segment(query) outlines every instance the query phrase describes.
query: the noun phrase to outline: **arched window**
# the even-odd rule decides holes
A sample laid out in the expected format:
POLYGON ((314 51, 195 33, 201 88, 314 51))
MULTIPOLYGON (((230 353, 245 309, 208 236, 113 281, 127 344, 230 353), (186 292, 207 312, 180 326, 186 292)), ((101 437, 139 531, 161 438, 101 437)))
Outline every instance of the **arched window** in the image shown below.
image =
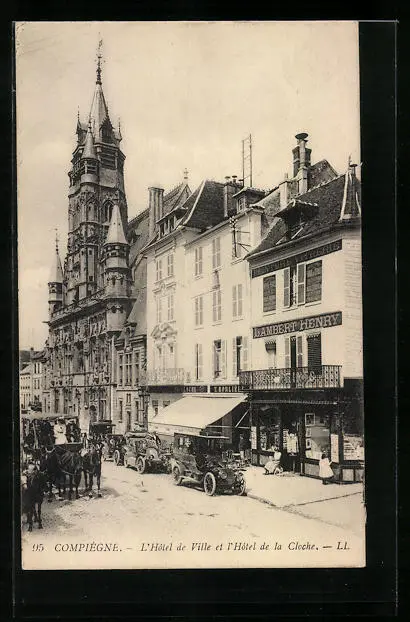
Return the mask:
POLYGON ((103 206, 103 221, 105 224, 109 224, 111 220, 112 212, 113 207, 111 202, 106 202, 103 206))

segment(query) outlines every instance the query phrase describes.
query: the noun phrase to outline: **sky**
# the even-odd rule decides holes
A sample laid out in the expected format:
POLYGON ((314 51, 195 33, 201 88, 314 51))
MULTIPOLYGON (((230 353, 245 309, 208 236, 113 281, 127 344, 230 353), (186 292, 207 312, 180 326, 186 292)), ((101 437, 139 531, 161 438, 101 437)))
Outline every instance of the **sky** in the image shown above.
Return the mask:
POLYGON ((68 173, 76 139, 77 110, 84 123, 88 117, 95 85, 98 40, 103 39, 102 84, 113 126, 121 123, 122 149, 126 157, 125 178, 129 219, 147 206, 148 187, 160 185, 167 191, 182 181, 184 168, 189 170, 189 185, 193 191, 205 178, 223 181, 226 175, 242 175, 242 140, 251 134, 253 151, 253 186, 272 189, 287 173, 292 174, 292 149, 296 143, 294 135, 303 131, 308 133, 313 162, 326 158, 340 174, 346 169, 349 155, 360 163, 358 25, 354 22, 22 22, 16 25, 16 95, 19 309, 19 348, 43 348, 48 329, 47 285, 54 253, 57 228, 62 261, 65 255, 68 224, 68 173))

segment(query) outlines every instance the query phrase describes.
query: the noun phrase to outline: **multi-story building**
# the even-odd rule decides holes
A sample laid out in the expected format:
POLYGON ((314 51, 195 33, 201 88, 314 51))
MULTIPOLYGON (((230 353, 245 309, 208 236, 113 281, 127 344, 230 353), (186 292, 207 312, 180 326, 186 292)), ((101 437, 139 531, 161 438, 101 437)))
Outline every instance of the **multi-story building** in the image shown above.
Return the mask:
POLYGON ((147 260, 145 254, 141 252, 155 234, 155 226, 158 219, 164 214, 173 210, 185 200, 190 194, 187 175, 185 170, 183 182, 165 194, 161 188, 149 188, 149 206, 128 223, 128 238, 131 245, 130 249, 129 264, 132 276, 132 292, 133 306, 121 332, 115 341, 116 359, 116 402, 112 417, 116 432, 122 433, 132 429, 147 428, 147 403, 145 388, 146 376, 147 297, 147 260), (160 213, 160 203, 163 209, 160 213))
MULTIPOLYGON (((309 184, 309 162, 306 158, 306 135, 298 135, 298 145, 295 157, 295 177, 302 172, 298 195, 289 200, 285 197, 269 230, 259 245, 247 257, 250 268, 252 346, 249 370, 240 372, 240 388, 249 394, 252 424, 252 462, 263 466, 275 450, 281 450, 285 467, 310 476, 319 476, 318 462, 323 452, 328 454, 337 480, 341 482, 358 481, 363 475, 362 333, 361 280, 361 226, 360 185, 355 173, 355 165, 350 165, 346 173, 338 176, 327 167, 330 178, 309 184)), ((274 196, 267 196, 260 203, 274 201, 274 196)))
POLYGON ((247 369, 249 353, 250 325, 249 267, 242 257, 260 242, 262 233, 268 222, 265 209, 251 205, 266 195, 264 191, 252 188, 243 188, 234 177, 223 182, 205 180, 177 210, 166 215, 160 220, 156 238, 144 250, 148 258, 147 277, 147 355, 148 359, 147 384, 151 396, 149 414, 150 426, 161 435, 170 436, 176 431, 206 428, 225 435, 234 446, 240 431, 249 428, 245 395, 239 392, 238 377, 240 370, 247 369))
POLYGON ((44 396, 47 411, 78 416, 82 430, 87 431, 89 422, 110 417, 115 405, 115 339, 121 334, 132 305, 128 259, 130 246, 124 232, 127 222, 127 204, 124 186, 124 155, 119 147, 122 139, 120 129, 114 129, 110 119, 102 87, 100 61, 99 57, 94 96, 87 123, 77 122, 77 143, 74 150, 69 173, 68 210, 68 234, 67 253, 63 270, 57 247, 49 287, 49 333, 46 345, 46 366, 44 396))
POLYGON ((29 362, 23 365, 19 375, 20 391, 20 406, 21 410, 25 410, 32 408, 35 410, 41 410, 43 401, 42 397, 43 385, 43 369, 44 351, 36 352, 32 348, 29 352, 29 362))

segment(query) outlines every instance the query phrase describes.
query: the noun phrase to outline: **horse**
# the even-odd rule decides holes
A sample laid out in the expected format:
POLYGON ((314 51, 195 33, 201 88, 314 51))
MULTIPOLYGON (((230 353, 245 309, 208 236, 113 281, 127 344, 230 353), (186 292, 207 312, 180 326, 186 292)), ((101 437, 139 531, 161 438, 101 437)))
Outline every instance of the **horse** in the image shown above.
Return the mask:
POLYGON ((50 449, 46 449, 46 453, 43 457, 43 463, 47 472, 49 485, 48 500, 50 503, 53 499, 52 490, 53 483, 58 489, 60 500, 62 489, 65 497, 66 485, 66 476, 68 476, 69 482, 69 488, 68 499, 71 500, 73 491, 73 484, 74 484, 76 500, 79 498, 78 488, 81 480, 82 464, 82 460, 81 456, 78 452, 70 451, 58 446, 55 446, 50 449))
POLYGON ((87 448, 82 451, 82 466, 84 475, 85 487, 85 491, 88 492, 90 499, 93 495, 92 494, 93 481, 95 475, 96 478, 97 488, 97 496, 101 497, 100 489, 101 475, 102 453, 102 445, 99 443, 94 444, 89 442, 87 448))
POLYGON ((23 474, 22 481, 22 513, 27 515, 28 530, 32 532, 33 526, 33 519, 38 522, 38 528, 43 529, 41 514, 41 509, 44 498, 44 494, 47 489, 47 481, 46 474, 40 471, 36 467, 31 471, 27 471, 23 474))

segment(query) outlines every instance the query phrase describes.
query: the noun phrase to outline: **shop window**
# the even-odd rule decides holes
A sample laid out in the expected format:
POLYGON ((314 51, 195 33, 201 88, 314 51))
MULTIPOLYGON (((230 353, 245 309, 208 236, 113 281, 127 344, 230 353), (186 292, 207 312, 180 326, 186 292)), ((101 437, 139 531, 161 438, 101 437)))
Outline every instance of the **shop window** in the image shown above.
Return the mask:
POLYGON ((323 452, 330 456, 330 431, 329 418, 327 415, 315 413, 305 413, 305 453, 306 457, 319 460, 323 452))
POLYGON ((363 417, 359 405, 354 403, 347 406, 343 418, 343 454, 344 460, 364 460, 364 448, 363 425, 363 417))
POLYGON ((259 451, 272 451, 279 450, 281 438, 280 421, 280 414, 278 413, 267 412, 263 414, 263 422, 260 426, 259 441, 259 451))

